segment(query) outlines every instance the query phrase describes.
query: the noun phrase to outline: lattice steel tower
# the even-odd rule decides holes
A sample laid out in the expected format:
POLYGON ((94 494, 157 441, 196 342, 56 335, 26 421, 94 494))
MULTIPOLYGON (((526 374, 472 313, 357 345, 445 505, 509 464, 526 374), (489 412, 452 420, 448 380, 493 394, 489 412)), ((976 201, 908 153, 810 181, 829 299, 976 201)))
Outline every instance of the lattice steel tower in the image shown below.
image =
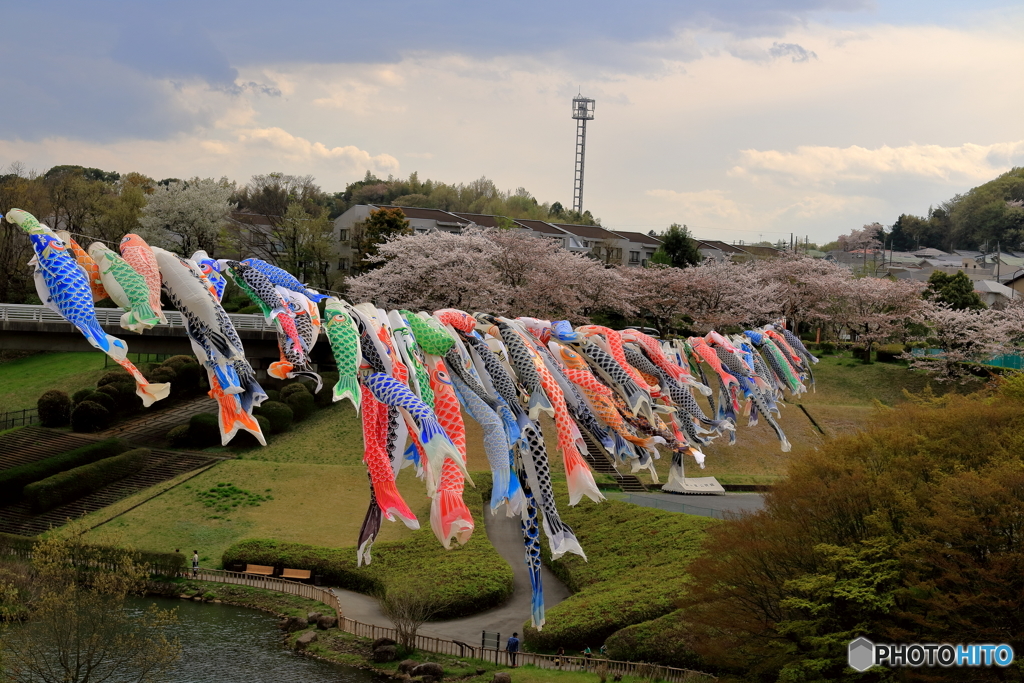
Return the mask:
POLYGON ((578 95, 573 100, 572 118, 577 120, 575 166, 573 205, 573 210, 583 214, 583 197, 586 125, 587 121, 594 119, 595 100, 578 95))

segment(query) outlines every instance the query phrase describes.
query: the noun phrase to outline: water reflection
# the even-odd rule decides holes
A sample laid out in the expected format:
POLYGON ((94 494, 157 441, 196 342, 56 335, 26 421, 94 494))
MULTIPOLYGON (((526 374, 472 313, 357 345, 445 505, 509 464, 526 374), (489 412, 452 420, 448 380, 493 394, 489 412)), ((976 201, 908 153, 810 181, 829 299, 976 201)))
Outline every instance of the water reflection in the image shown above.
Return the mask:
POLYGON ((162 608, 178 608, 179 623, 173 633, 180 639, 183 649, 182 656, 165 680, 171 683, 276 683, 300 680, 304 683, 380 683, 385 679, 372 673, 343 665, 338 665, 295 654, 282 644, 282 635, 272 615, 251 609, 162 598, 137 598, 130 601, 131 609, 143 610, 154 602, 162 608))

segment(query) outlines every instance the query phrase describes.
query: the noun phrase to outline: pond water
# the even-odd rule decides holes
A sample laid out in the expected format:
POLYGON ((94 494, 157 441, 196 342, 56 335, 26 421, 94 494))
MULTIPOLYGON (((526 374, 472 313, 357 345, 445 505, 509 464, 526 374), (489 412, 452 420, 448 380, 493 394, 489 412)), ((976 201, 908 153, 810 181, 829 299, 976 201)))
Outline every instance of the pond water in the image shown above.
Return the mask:
POLYGON ((252 609, 163 598, 135 598, 130 600, 129 609, 143 610, 153 603, 164 609, 177 607, 179 622, 172 633, 179 638, 183 649, 182 656, 164 680, 170 683, 279 683, 283 681, 300 681, 306 683, 380 683, 385 679, 368 671, 330 663, 296 654, 285 647, 274 616, 252 609))

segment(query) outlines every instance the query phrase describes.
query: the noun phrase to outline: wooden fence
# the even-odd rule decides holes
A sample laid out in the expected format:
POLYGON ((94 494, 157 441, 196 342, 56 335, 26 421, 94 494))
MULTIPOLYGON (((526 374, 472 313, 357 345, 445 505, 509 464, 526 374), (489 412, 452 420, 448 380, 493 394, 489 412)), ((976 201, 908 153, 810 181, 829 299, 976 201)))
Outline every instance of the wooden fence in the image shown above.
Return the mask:
MULTIPOLYGON (((344 617, 342 606, 336 594, 329 589, 283 579, 222 570, 199 569, 195 579, 247 586, 297 595, 324 603, 337 611, 339 630, 369 639, 388 638, 397 641, 397 633, 395 629, 360 622, 344 617)), ((643 663, 571 656, 563 656, 518 652, 516 665, 532 665, 540 668, 571 671, 605 671, 609 678, 617 674, 640 677, 652 681, 663 681, 667 683, 701 683, 717 681, 717 677, 691 670, 643 663)), ((502 665, 510 665, 509 656, 504 650, 474 646, 467 643, 417 634, 415 644, 416 649, 463 658, 477 659, 502 665)), ((193 579, 191 571, 183 573, 193 579)))
POLYGON ((195 575, 189 570, 183 572, 182 576, 199 580, 238 585, 286 593, 313 600, 326 604, 336 611, 340 623, 343 617, 342 609, 336 594, 332 590, 295 581, 238 572, 200 568, 195 575))

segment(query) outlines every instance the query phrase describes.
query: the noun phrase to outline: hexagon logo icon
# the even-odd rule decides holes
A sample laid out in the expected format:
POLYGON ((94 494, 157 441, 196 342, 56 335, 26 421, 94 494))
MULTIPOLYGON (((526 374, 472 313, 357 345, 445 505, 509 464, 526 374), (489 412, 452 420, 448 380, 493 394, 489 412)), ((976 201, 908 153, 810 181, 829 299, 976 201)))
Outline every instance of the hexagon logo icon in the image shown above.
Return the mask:
POLYGON ((848 662, 849 666, 859 672, 865 671, 873 665, 874 655, 874 643, 863 637, 859 637, 848 644, 848 662))

